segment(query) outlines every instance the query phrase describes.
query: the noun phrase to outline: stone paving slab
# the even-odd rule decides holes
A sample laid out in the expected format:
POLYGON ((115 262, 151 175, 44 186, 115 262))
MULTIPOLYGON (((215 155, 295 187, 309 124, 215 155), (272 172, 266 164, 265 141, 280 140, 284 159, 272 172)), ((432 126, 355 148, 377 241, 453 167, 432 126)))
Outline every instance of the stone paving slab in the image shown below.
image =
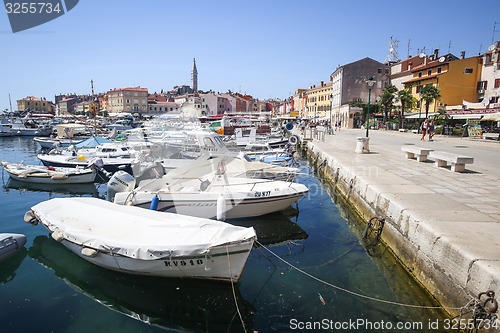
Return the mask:
MULTIPOLYGON (((420 135, 390 131, 369 131, 370 154, 355 154, 355 150, 358 136, 363 138, 365 131, 360 129, 343 130, 325 136, 325 141, 312 140, 306 144, 319 155, 346 183, 376 211, 384 211, 391 222, 391 230, 402 238, 398 244, 410 243, 413 249, 401 250, 405 253, 416 253, 415 262, 408 262, 408 267, 423 259, 428 272, 421 272, 420 276, 433 276, 439 281, 420 281, 425 284, 441 285, 444 293, 443 298, 467 299, 489 289, 495 291, 498 300, 500 293, 500 169, 500 143, 475 139, 435 136, 435 141, 420 141, 420 135), (474 164, 467 164, 464 173, 453 172, 449 168, 436 168, 432 160, 421 162, 406 159, 400 147, 407 144, 474 157, 474 164), (468 293, 457 298, 446 294, 454 291, 468 293), (457 284, 455 289, 449 287, 450 282, 457 284)), ((449 304, 446 299, 440 299, 444 303, 449 304)))

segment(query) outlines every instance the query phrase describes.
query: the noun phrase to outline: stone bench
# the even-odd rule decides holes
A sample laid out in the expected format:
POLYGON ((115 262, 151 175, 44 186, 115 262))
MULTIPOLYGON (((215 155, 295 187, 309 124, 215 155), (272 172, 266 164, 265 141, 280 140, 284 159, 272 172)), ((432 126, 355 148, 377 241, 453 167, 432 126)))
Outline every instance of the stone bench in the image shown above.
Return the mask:
POLYGON ((465 164, 473 164, 474 158, 468 156, 460 155, 452 153, 440 151, 430 151, 429 158, 434 160, 436 167, 446 167, 451 162, 451 171, 457 172, 461 172, 465 171, 465 164))
POLYGON ((419 134, 419 131, 416 129, 414 129, 410 131, 414 134, 419 134))
POLYGON ((434 150, 411 145, 403 145, 400 149, 404 152, 407 159, 412 159, 416 157, 416 158, 418 162, 422 162, 426 161, 429 154, 429 153, 433 151, 434 150))
POLYGON ((399 132, 407 132, 407 129, 401 128, 400 127, 399 132))
POLYGON ((498 140, 500 135, 500 133, 483 133, 482 136, 483 139, 489 139, 498 140))

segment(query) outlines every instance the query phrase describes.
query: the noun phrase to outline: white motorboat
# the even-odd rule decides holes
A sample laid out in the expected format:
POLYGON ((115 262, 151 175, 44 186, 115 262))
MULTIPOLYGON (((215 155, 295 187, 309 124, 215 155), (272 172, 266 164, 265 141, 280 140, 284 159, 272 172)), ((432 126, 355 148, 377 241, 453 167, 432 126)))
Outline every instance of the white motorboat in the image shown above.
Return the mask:
POLYGON ((48 124, 44 123, 39 123, 38 120, 33 119, 29 118, 11 118, 11 128, 13 132, 17 135, 22 136, 49 136, 51 132, 51 128, 48 124))
POLYGON ((82 124, 71 123, 67 124, 60 124, 56 125, 56 130, 57 136, 52 138, 53 137, 34 137, 34 141, 38 143, 43 149, 50 149, 56 147, 67 147, 81 142, 90 137, 92 133, 86 128, 89 126, 82 124))
POLYGON ((222 222, 172 214, 167 214, 135 207, 117 205, 101 199, 91 198, 56 198, 36 204, 25 215, 25 221, 34 225, 41 223, 48 229, 52 237, 80 257, 96 265, 113 270, 132 274, 168 277, 180 277, 232 281, 237 281, 240 277, 256 238, 255 229, 235 226, 222 222))
POLYGON ((96 180, 97 172, 94 167, 84 168, 83 167, 69 168, 48 166, 32 165, 28 165, 21 163, 17 163, 1 162, 1 165, 6 172, 10 175, 10 177, 16 180, 30 183, 49 184, 73 184, 92 183, 96 180))
POLYGON ((7 118, 2 118, 0 122, 0 137, 7 137, 16 135, 17 133, 12 130, 12 126, 10 122, 9 122, 7 118))
POLYGON ((135 183, 128 183, 123 180, 114 181, 113 176, 108 183, 108 191, 114 190, 114 202, 118 204, 139 206, 145 208, 153 207, 157 210, 207 218, 216 218, 221 221, 227 218, 238 218, 259 216, 274 212, 283 210, 295 202, 309 191, 304 184, 255 178, 229 177, 226 173, 226 163, 227 157, 219 157, 207 161, 207 163, 171 171, 162 177, 141 182, 138 187, 134 189, 135 183))
POLYGON ((38 154, 37 158, 46 166, 61 167, 66 168, 85 167, 93 160, 97 158, 101 159, 103 163, 103 169, 111 173, 121 170, 132 172, 131 168, 131 164, 135 159, 135 152, 129 147, 123 144, 113 143, 108 140, 96 137, 92 137, 78 144, 71 146, 64 150, 54 149, 47 154, 38 154))
POLYGON ((13 256, 17 253, 23 248, 26 243, 27 239, 25 235, 21 234, 5 233, 0 233, 0 262, 1 262, 13 256))

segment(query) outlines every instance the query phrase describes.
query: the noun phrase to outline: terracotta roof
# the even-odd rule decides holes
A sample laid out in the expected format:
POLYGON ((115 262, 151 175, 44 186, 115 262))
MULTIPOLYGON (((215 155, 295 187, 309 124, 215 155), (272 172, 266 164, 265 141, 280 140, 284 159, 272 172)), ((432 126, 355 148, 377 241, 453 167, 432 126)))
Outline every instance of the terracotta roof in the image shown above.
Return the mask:
POLYGON ((136 87, 130 87, 128 88, 116 88, 109 90, 112 91, 142 91, 147 92, 148 90, 148 88, 136 87))
POLYGON ((23 100, 37 101, 41 101, 43 99, 33 96, 28 96, 22 99, 23 100))

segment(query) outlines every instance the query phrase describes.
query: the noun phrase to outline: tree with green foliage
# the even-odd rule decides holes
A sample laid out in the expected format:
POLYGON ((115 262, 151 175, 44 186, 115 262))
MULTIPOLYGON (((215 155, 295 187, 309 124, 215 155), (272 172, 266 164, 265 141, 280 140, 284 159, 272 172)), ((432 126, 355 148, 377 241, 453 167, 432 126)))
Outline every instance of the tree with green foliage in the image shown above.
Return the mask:
POLYGON ((410 91, 411 87, 406 87, 402 90, 399 90, 396 95, 396 100, 400 101, 401 105, 401 110, 398 114, 398 120, 399 128, 403 128, 403 122, 405 111, 405 110, 410 109, 412 108, 413 100, 414 100, 413 96, 410 91))
POLYGON ((420 100, 425 102, 425 118, 428 118, 428 116, 430 104, 436 100, 439 100, 441 96, 440 94, 440 90, 432 84, 428 84, 421 89, 420 93, 419 93, 421 98, 420 100))
POLYGON ((393 109, 394 105, 395 95, 397 91, 397 89, 394 85, 390 84, 390 85, 386 86, 382 93, 380 97, 380 105, 382 106, 384 113, 384 118, 383 120, 385 124, 388 120, 388 116, 389 112, 393 109))

